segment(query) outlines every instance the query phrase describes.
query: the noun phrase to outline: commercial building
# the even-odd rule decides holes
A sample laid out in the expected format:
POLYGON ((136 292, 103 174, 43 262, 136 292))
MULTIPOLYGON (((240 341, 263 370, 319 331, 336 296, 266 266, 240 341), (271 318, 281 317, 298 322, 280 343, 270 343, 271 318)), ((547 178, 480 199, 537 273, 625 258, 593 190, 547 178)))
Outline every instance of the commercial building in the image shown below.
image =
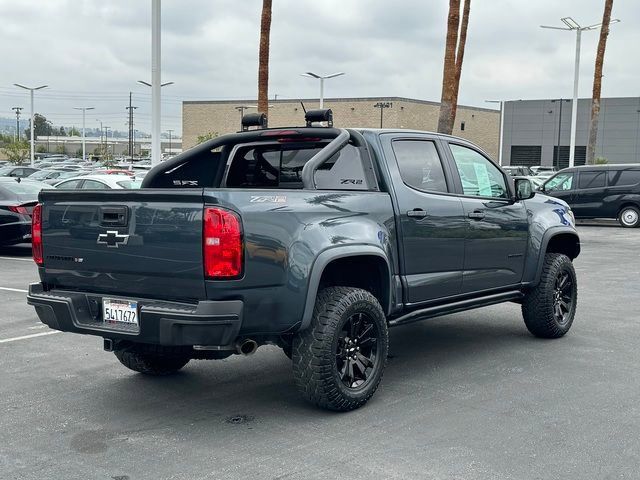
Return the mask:
MULTIPOLYGON (((546 100, 530 100, 508 101, 504 103, 504 120, 503 161, 504 165, 554 165, 560 168, 568 167, 572 101, 565 99, 548 99, 546 100)), ((640 97, 625 97, 623 98, 603 98, 601 102, 596 149, 596 157, 606 158, 609 163, 640 163, 640 97)), ((585 163, 590 120, 591 99, 578 99, 575 164, 580 165, 585 163)))
MULTIPOLYGON (((371 97, 369 98, 330 98, 324 100, 324 107, 333 109, 335 127, 385 128, 398 128, 436 131, 440 105, 440 103, 399 97, 371 97)), ((183 101, 183 143, 185 149, 196 145, 200 136, 215 134, 220 135, 238 131, 240 127, 241 112, 255 112, 255 100, 235 100, 233 101, 183 101)), ((497 158, 499 138, 500 115, 497 110, 459 105, 453 134, 467 139, 477 144, 493 157, 497 158)), ((303 103, 306 109, 318 108, 318 99, 304 99, 300 100, 271 100, 269 110, 269 127, 299 126, 304 125, 303 103)))
MULTIPOLYGON (((81 155, 82 145, 82 138, 77 136, 38 136, 35 141, 36 149, 43 149, 48 153, 63 152, 71 156, 81 155)), ((116 137, 110 137, 105 141, 104 137, 86 137, 85 140, 87 156, 98 151, 100 147, 106 145, 108 151, 115 155, 127 155, 129 150, 129 142, 128 138, 116 137)), ((178 138, 167 139, 162 137, 161 143, 162 153, 175 155, 182 151, 182 140, 178 138)), ((151 147, 150 138, 141 138, 134 141, 134 155, 138 155, 149 152, 151 147)))

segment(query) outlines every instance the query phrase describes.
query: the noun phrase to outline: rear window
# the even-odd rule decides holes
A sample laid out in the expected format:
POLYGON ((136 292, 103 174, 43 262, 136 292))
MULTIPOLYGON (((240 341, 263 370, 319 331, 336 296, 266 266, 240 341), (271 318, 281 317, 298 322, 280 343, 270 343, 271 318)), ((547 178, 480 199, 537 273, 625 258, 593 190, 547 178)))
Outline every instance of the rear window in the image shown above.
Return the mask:
POLYGON ((16 182, 2 182, 2 187, 17 195, 33 194, 37 196, 41 189, 42 189, 43 185, 39 183, 23 181, 19 182, 15 181, 16 182))
POLYGON ((640 183, 640 170, 610 170, 609 173, 609 186, 631 186, 640 183))

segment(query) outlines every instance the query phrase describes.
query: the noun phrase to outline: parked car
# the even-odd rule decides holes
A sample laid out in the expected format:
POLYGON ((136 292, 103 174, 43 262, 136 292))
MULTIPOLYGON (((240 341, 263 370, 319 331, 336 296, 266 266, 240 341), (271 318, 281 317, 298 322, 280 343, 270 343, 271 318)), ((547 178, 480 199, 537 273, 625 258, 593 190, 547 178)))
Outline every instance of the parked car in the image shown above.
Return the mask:
MULTIPOLYGON (((295 127, 248 131, 216 137, 153 168, 137 191, 95 191, 85 195, 60 190, 42 193, 34 215, 34 255, 41 281, 30 286, 28 300, 42 321, 54 329, 104 337, 104 347, 129 369, 149 375, 171 374, 193 359, 221 359, 233 354, 252 354, 260 345, 277 344, 292 361, 294 379, 304 398, 319 407, 343 411, 359 408, 372 397, 381 379, 388 355, 388 328, 435 316, 503 302, 520 302, 526 327, 536 337, 559 338, 570 330, 576 309, 577 282, 572 262, 581 248, 571 211, 565 202, 533 192, 529 181, 510 179, 484 152, 464 139, 419 131, 295 127)), ((332 119, 330 110, 306 111, 307 125, 332 119)))
POLYGON ((502 166, 503 170, 510 174, 512 176, 528 176, 532 175, 532 173, 528 166, 502 166))
POLYGON ((98 169, 93 171, 93 174, 106 175, 121 175, 134 176, 134 172, 128 170, 120 169, 98 169))
POLYGON ((557 168, 554 166, 545 166, 540 165, 536 166, 533 166, 529 167, 533 174, 537 176, 541 174, 547 174, 551 175, 557 172, 557 168))
POLYGON ((533 190, 538 191, 540 187, 544 182, 544 181, 545 180, 535 176, 514 176, 514 181, 517 179, 525 179, 530 181, 532 185, 533 190))
POLYGON ((67 190, 76 190, 80 189, 85 190, 124 189, 135 189, 139 188, 141 183, 127 176, 115 175, 87 175, 83 176, 75 176, 55 184, 56 189, 67 190))
POLYGON ((39 170, 33 167, 25 166, 17 166, 13 165, 11 166, 7 166, 0 168, 0 177, 10 177, 25 178, 39 170))
POLYGON ((78 173, 74 171, 58 170, 40 170, 35 172, 27 178, 31 180, 35 180, 43 182, 52 185, 59 183, 62 179, 74 177, 78 175, 78 173))
POLYGON ((37 202, 39 192, 44 188, 52 188, 51 186, 35 181, 11 177, 0 177, 0 245, 8 245, 25 242, 31 240, 31 217, 32 211, 37 202))
POLYGON ((562 170, 546 181, 539 189, 546 194, 561 199, 570 205, 576 218, 589 219, 598 218, 617 219, 621 226, 629 228, 640 226, 640 164, 624 164, 622 165, 592 165, 575 167, 562 170))

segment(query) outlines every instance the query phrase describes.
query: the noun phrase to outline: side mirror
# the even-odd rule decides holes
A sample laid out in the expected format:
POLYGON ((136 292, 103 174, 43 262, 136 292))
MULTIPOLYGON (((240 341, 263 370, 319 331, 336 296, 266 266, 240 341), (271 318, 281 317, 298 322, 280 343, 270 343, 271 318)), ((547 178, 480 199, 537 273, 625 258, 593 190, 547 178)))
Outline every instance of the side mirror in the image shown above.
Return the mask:
POLYGON ((524 200, 532 198, 535 194, 532 182, 528 179, 523 178, 519 178, 514 180, 516 195, 516 200, 524 200))

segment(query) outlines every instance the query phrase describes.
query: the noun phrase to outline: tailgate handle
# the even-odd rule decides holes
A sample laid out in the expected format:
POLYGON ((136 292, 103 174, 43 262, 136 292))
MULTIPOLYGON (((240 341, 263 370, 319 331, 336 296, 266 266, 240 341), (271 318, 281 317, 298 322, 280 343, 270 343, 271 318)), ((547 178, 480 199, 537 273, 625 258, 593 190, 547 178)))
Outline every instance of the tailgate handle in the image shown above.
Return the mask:
POLYGON ((100 221, 101 225, 110 226, 126 226, 128 218, 128 208, 125 206, 118 206, 114 207, 100 207, 100 221))

